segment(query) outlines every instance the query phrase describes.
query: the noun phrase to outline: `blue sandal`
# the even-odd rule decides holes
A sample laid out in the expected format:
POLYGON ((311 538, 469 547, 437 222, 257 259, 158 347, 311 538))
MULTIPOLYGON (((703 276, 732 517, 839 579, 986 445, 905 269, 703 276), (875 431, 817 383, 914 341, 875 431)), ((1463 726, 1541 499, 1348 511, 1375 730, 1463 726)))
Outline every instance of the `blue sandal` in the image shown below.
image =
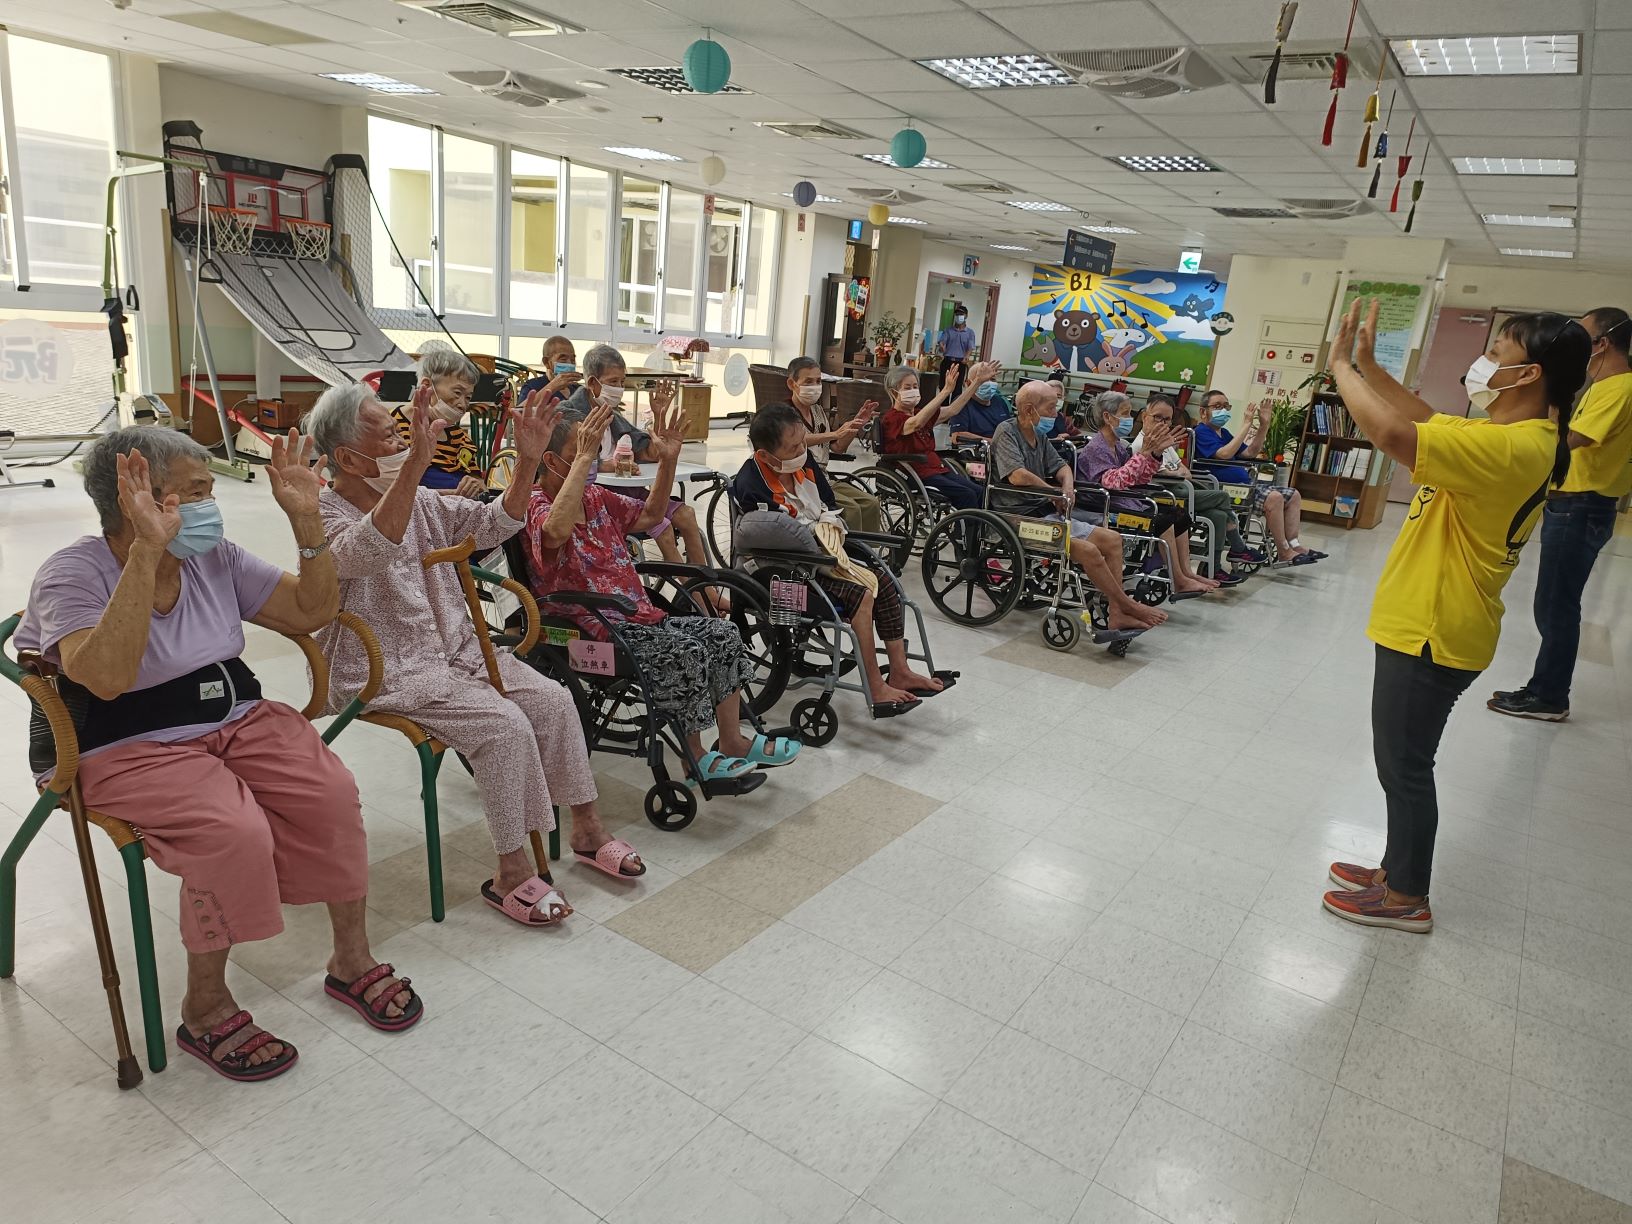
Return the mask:
POLYGON ((686 778, 687 787, 695 787, 699 781, 716 782, 735 779, 752 772, 755 767, 753 763, 742 758, 728 756, 711 749, 698 759, 695 776, 686 778))
POLYGON ((776 767, 788 764, 797 756, 802 746, 801 741, 787 737, 770 738, 763 734, 757 734, 753 739, 748 750, 743 759, 756 766, 776 767))

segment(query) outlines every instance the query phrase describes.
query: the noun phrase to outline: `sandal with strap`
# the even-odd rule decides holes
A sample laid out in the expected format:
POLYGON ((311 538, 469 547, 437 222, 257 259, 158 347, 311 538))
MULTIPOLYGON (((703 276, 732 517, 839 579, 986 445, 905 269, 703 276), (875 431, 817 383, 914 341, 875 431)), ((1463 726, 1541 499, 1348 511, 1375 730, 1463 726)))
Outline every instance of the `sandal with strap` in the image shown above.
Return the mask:
POLYGON ((755 766, 776 767, 788 764, 798 756, 802 746, 801 741, 792 737, 778 736, 774 737, 763 734, 756 734, 743 758, 755 766))
POLYGON ((390 1032, 402 1031, 416 1024, 423 1016, 423 1005, 419 996, 410 989, 411 980, 407 977, 394 977, 394 967, 388 964, 379 964, 349 984, 331 974, 326 976, 324 988, 327 994, 356 1011, 375 1029, 390 1032), (391 1017, 386 1013, 396 996, 406 989, 412 997, 399 1016, 391 1017), (365 996, 370 988, 382 981, 386 984, 370 1001, 365 996))
POLYGON ((623 866, 629 859, 638 857, 635 848, 625 841, 614 839, 604 844, 592 853, 574 850, 574 856, 578 861, 614 877, 626 880, 638 878, 646 873, 646 865, 641 862, 637 871, 624 871, 623 866))
POLYGON ((237 1035, 253 1025, 251 1013, 241 1010, 203 1034, 193 1035, 185 1024, 179 1026, 176 1035, 178 1046, 201 1060, 222 1076, 235 1081, 252 1082, 272 1079, 288 1071, 299 1058, 296 1046, 262 1030, 242 1036, 237 1035), (273 1042, 285 1047, 279 1056, 259 1063, 252 1063, 249 1056, 273 1042))
POLYGON ((486 902, 516 922, 529 927, 552 927, 561 925, 573 911, 571 906, 548 878, 535 875, 501 897, 494 887, 494 880, 490 879, 481 885, 481 894, 486 902), (548 916, 540 916, 540 906, 548 916))

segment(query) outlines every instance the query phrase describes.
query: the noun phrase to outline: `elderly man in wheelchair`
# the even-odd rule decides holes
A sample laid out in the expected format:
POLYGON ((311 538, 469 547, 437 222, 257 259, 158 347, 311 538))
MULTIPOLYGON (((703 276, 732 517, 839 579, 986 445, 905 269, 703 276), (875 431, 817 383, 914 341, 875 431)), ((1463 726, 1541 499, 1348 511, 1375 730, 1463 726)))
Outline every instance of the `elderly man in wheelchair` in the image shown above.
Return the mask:
POLYGON ((626 542, 663 518, 667 510, 682 438, 679 407, 656 406, 647 448, 657 461, 657 471, 643 503, 587 482, 612 418, 612 408, 601 403, 579 423, 563 419, 555 424, 529 505, 523 537, 529 584, 542 606, 556 605, 586 639, 611 646, 610 638, 631 655, 655 707, 675 718, 685 734, 696 781, 711 783, 739 779, 761 767, 788 765, 801 750, 798 740, 761 733, 744 734, 742 690, 755 674, 737 627, 731 620, 712 616, 667 614, 653 605, 626 542), (718 747, 705 750, 700 736, 710 725, 718 728, 718 747), (611 597, 585 601, 578 592, 611 597))
POLYGON ((1122 576, 1124 553, 1122 538, 1117 532, 1089 521, 1086 512, 1075 510, 1078 499, 1072 468, 1049 440, 1059 400, 1050 383, 1033 380, 1022 386, 1016 397, 1016 416, 998 426, 991 443, 992 485, 990 491, 992 508, 1069 521, 1071 535, 1070 556, 1107 601, 1108 627, 1112 630, 1147 630, 1165 622, 1167 613, 1135 601, 1125 592, 1122 576))
MULTIPOLYGON (((412 408, 412 445, 404 446, 385 407, 359 384, 328 389, 306 417, 306 427, 327 459, 334 484, 321 495, 323 523, 339 577, 341 606, 390 631, 381 635, 385 658, 384 683, 370 711, 400 714, 466 757, 482 796, 498 867, 480 891, 488 903, 524 926, 553 926, 573 912, 545 869, 535 870, 525 849, 530 836, 554 828, 553 805, 568 806, 572 814, 571 846, 577 860, 620 878, 642 875, 646 869, 633 847, 608 835, 597 814, 597 793, 575 704, 564 688, 508 654, 496 657, 502 691, 491 683, 461 582, 450 564, 424 564, 428 555, 473 540, 478 549, 493 548, 523 528, 530 483, 517 479, 500 499, 489 502, 443 497, 419 486, 444 423, 430 413, 428 388, 419 388, 412 408)), ((560 413, 537 392, 510 417, 519 473, 535 471, 560 413)), ((366 667, 362 653, 331 630, 319 637, 341 690, 358 685, 366 667)))
MULTIPOLYGON (((418 1022, 424 1007, 409 983, 370 955, 365 923, 368 865, 360 802, 353 777, 299 711, 263 697, 257 678, 243 661, 243 621, 290 633, 308 633, 334 620, 339 588, 318 512, 320 481, 308 465, 310 444, 294 432, 275 441, 267 473, 274 498, 290 522, 301 559, 299 576, 287 573, 226 540, 205 449, 182 434, 139 426, 104 435, 88 450, 83 475, 103 528, 52 555, 37 574, 16 638, 19 655, 58 669, 57 690, 74 718, 80 750, 79 779, 86 806, 139 829, 148 855, 162 869, 181 876, 180 926, 189 972, 176 1043, 229 1080, 266 1080, 287 1071, 299 1057, 294 1046, 257 1027, 232 997, 224 975, 231 945, 273 937, 283 929, 281 904, 327 903, 335 937, 325 990, 376 1028, 397 1032, 418 1022)), ((36 710, 30 766, 49 775, 56 764, 51 738, 36 710)))

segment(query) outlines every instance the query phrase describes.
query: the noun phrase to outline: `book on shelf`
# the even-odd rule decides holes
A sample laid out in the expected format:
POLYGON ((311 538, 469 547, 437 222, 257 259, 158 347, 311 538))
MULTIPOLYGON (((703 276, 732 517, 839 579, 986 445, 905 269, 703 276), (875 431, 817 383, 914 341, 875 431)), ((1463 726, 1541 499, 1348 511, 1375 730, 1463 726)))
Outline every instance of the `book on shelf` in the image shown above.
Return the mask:
POLYGON ((1303 471, 1313 471, 1316 456, 1317 444, 1313 442, 1306 442, 1301 453, 1299 464, 1299 469, 1303 471))
POLYGON ((1359 501, 1358 497, 1348 496, 1338 496, 1333 499, 1331 512, 1335 517, 1349 519, 1356 517, 1359 501))
POLYGON ((1327 466, 1327 474, 1340 476, 1344 474, 1348 460, 1349 451, 1333 448, 1327 466))
POLYGON ((1363 478, 1366 474, 1371 452, 1363 448, 1356 447, 1350 450, 1344 473, 1345 477, 1352 478, 1363 478))

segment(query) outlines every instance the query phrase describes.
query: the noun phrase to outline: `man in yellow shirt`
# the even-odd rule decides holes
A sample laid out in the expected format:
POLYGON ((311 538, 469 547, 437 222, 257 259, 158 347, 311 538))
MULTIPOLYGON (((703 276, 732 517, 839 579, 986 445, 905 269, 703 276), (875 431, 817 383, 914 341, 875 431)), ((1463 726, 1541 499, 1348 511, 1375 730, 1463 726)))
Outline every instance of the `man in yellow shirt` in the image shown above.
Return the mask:
POLYGON ((1541 533, 1541 552, 1533 614, 1542 639, 1531 679, 1518 691, 1496 691, 1486 706, 1508 716, 1560 722, 1569 716, 1569 695, 1580 638, 1582 596, 1599 552, 1614 532, 1617 500, 1632 489, 1632 366, 1628 362, 1632 341, 1632 318, 1619 307, 1603 307, 1587 313, 1580 321, 1594 341, 1589 367, 1590 389, 1577 406, 1570 423, 1571 464, 1566 480, 1548 495, 1541 533))

